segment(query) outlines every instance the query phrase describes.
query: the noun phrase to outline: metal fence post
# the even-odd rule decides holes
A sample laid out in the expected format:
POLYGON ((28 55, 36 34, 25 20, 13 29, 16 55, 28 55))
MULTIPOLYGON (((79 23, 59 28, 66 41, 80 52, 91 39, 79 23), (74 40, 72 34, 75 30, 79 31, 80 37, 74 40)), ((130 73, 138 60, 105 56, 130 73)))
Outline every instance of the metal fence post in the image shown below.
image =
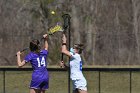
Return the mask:
POLYGON ((132 93, 132 71, 130 71, 129 75, 130 73, 130 93, 132 93))
POLYGON ((99 86, 98 85, 99 88, 99 93, 100 93, 100 69, 99 72, 99 77, 98 75, 99 80, 98 78, 99 86))
POLYGON ((3 70, 3 93, 5 93, 5 70, 3 70))

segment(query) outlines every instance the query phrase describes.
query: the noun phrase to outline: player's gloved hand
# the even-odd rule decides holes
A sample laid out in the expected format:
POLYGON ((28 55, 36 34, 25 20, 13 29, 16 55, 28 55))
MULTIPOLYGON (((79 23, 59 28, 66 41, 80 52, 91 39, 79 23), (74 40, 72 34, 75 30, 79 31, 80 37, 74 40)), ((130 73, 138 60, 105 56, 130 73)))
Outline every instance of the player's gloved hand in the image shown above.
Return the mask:
POLYGON ((59 63, 61 68, 65 68, 65 65, 63 61, 62 61, 59 63))
POLYGON ((45 39, 47 39, 48 35, 49 34, 44 34, 43 37, 45 39))
POLYGON ((21 52, 19 50, 17 53, 17 56, 21 55, 21 52))

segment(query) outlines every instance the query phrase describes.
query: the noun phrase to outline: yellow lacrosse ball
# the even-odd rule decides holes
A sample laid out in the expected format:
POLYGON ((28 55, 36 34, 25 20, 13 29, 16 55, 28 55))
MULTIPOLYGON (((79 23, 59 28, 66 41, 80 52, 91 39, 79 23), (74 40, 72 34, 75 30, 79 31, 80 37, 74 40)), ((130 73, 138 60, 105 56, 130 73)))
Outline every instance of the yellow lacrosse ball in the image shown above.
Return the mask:
POLYGON ((56 13, 53 11, 51 11, 51 14, 54 15, 56 13))

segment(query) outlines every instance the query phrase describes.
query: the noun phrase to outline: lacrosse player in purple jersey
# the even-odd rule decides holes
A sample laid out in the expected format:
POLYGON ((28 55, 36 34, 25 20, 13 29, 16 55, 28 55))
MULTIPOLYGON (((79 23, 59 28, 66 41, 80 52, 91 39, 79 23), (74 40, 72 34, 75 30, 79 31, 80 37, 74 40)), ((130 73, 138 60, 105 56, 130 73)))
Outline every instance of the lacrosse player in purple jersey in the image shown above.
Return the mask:
POLYGON ((32 79, 30 83, 30 93, 45 93, 45 90, 49 88, 49 77, 47 69, 46 70, 47 64, 46 59, 48 55, 48 49, 47 34, 45 34, 44 36, 43 34, 44 40, 45 45, 44 43, 45 48, 43 49, 42 50, 39 42, 39 41, 35 39, 30 42, 30 46, 29 47, 31 52, 28 54, 26 56, 22 62, 21 60, 21 56, 20 58, 21 52, 19 52, 21 51, 17 52, 17 61, 18 67, 22 67, 23 66, 27 63, 30 62, 32 66, 33 70, 32 77, 32 79))

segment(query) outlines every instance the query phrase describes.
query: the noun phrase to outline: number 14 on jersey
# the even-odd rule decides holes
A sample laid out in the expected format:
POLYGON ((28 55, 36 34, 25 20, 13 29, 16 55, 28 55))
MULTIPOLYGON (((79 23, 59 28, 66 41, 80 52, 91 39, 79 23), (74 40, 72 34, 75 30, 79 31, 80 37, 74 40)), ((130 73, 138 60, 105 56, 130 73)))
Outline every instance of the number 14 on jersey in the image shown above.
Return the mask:
POLYGON ((43 56, 41 60, 38 58, 37 59, 38 63, 38 67, 45 66, 46 66, 45 58, 43 56))

